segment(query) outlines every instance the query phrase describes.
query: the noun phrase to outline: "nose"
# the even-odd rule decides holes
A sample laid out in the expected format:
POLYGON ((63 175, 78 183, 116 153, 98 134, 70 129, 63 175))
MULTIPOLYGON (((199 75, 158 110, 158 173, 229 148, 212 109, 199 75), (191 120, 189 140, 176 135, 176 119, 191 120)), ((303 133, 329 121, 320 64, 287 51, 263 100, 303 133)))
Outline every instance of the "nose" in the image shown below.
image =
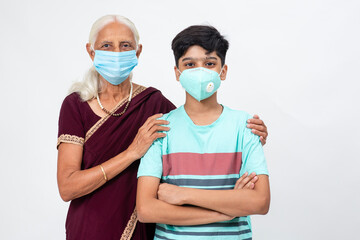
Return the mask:
POLYGON ((121 51, 120 47, 115 47, 113 51, 114 52, 121 52, 121 51))

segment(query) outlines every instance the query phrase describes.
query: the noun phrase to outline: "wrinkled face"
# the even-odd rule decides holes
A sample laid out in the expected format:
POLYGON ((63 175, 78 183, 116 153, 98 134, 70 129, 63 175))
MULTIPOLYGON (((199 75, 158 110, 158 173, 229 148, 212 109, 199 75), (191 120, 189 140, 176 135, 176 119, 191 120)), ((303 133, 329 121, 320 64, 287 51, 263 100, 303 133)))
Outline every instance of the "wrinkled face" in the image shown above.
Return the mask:
MULTIPOLYGON (((221 70, 222 69, 220 57, 217 55, 215 51, 211 52, 212 53, 207 53, 207 50, 206 50, 200 46, 196 45, 190 47, 189 48, 185 53, 178 61, 178 68, 181 72, 188 69, 201 67, 218 72, 219 74, 221 70)), ((221 73, 220 77, 223 81, 226 77, 227 65, 224 65, 224 67, 221 73)), ((175 66, 175 71, 177 79, 178 80, 180 75, 179 70, 178 72, 176 67, 175 66)))
MULTIPOLYGON (((139 43, 138 49, 136 49, 136 42, 133 33, 129 27, 124 24, 117 22, 113 22, 108 24, 99 31, 97 38, 93 47, 95 51, 96 50, 119 52, 137 50, 137 58, 140 55, 142 46, 139 43)), ((95 52, 90 48, 90 44, 88 42, 87 49, 90 56, 94 61, 95 52)))

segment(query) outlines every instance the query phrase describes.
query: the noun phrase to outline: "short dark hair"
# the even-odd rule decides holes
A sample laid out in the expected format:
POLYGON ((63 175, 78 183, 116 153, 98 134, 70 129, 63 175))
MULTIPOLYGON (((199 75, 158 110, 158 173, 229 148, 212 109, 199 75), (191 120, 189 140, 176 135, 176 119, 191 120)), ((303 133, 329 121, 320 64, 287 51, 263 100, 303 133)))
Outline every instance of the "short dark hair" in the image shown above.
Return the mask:
POLYGON ((211 26, 199 25, 194 25, 185 29, 176 35, 172 42, 172 48, 174 55, 177 68, 178 66, 178 61, 186 52, 190 47, 196 45, 200 46, 206 50, 210 53, 216 50, 216 54, 220 57, 222 66, 225 64, 225 59, 226 53, 229 47, 228 41, 221 35, 217 29, 211 26))

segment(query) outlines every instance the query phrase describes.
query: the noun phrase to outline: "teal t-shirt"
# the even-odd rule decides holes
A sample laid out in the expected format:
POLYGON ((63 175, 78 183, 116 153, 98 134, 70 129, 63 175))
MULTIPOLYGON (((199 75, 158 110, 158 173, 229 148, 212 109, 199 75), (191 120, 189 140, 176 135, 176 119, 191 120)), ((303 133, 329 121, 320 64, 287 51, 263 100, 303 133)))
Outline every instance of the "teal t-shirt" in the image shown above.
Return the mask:
MULTIPOLYGON (((223 105, 223 112, 216 121, 209 125, 201 126, 195 125, 187 114, 183 105, 160 118, 170 122, 169 127, 171 128, 166 137, 155 141, 141 160, 138 172, 138 177, 145 176, 151 176, 159 178, 164 182, 183 187, 218 190, 233 189, 238 178, 246 172, 254 172, 258 175, 263 174, 268 175, 267 165, 259 137, 254 134, 246 127, 247 121, 251 116, 245 112, 231 109, 223 105)), ((189 226, 178 226, 163 224, 156 224, 155 239, 252 239, 250 216, 233 218, 234 220, 203 225, 189 226)))

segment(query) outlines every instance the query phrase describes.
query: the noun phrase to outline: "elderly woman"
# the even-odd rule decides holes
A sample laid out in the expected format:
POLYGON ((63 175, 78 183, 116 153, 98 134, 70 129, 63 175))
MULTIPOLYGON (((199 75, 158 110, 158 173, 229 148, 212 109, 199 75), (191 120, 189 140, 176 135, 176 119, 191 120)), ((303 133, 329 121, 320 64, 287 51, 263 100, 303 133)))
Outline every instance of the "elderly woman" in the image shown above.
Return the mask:
MULTIPOLYGON (((93 24, 86 47, 93 64, 83 81, 73 85, 69 94, 64 100, 60 111, 58 141, 58 184, 61 197, 65 201, 71 201, 66 222, 66 238, 79 240, 104 239, 152 239, 154 235, 154 225, 150 224, 137 223, 135 207, 137 180, 136 176, 139 163, 138 159, 144 155, 154 140, 166 136, 163 132, 170 130, 166 126, 168 122, 161 120, 157 120, 162 114, 170 111, 176 107, 156 89, 151 87, 146 88, 132 82, 132 69, 136 66, 143 47, 139 42, 139 35, 133 23, 125 17, 109 15, 99 19, 93 24)), ((250 125, 258 135, 262 136, 261 141, 265 142, 267 134, 266 127, 260 119, 253 119, 250 125)))

